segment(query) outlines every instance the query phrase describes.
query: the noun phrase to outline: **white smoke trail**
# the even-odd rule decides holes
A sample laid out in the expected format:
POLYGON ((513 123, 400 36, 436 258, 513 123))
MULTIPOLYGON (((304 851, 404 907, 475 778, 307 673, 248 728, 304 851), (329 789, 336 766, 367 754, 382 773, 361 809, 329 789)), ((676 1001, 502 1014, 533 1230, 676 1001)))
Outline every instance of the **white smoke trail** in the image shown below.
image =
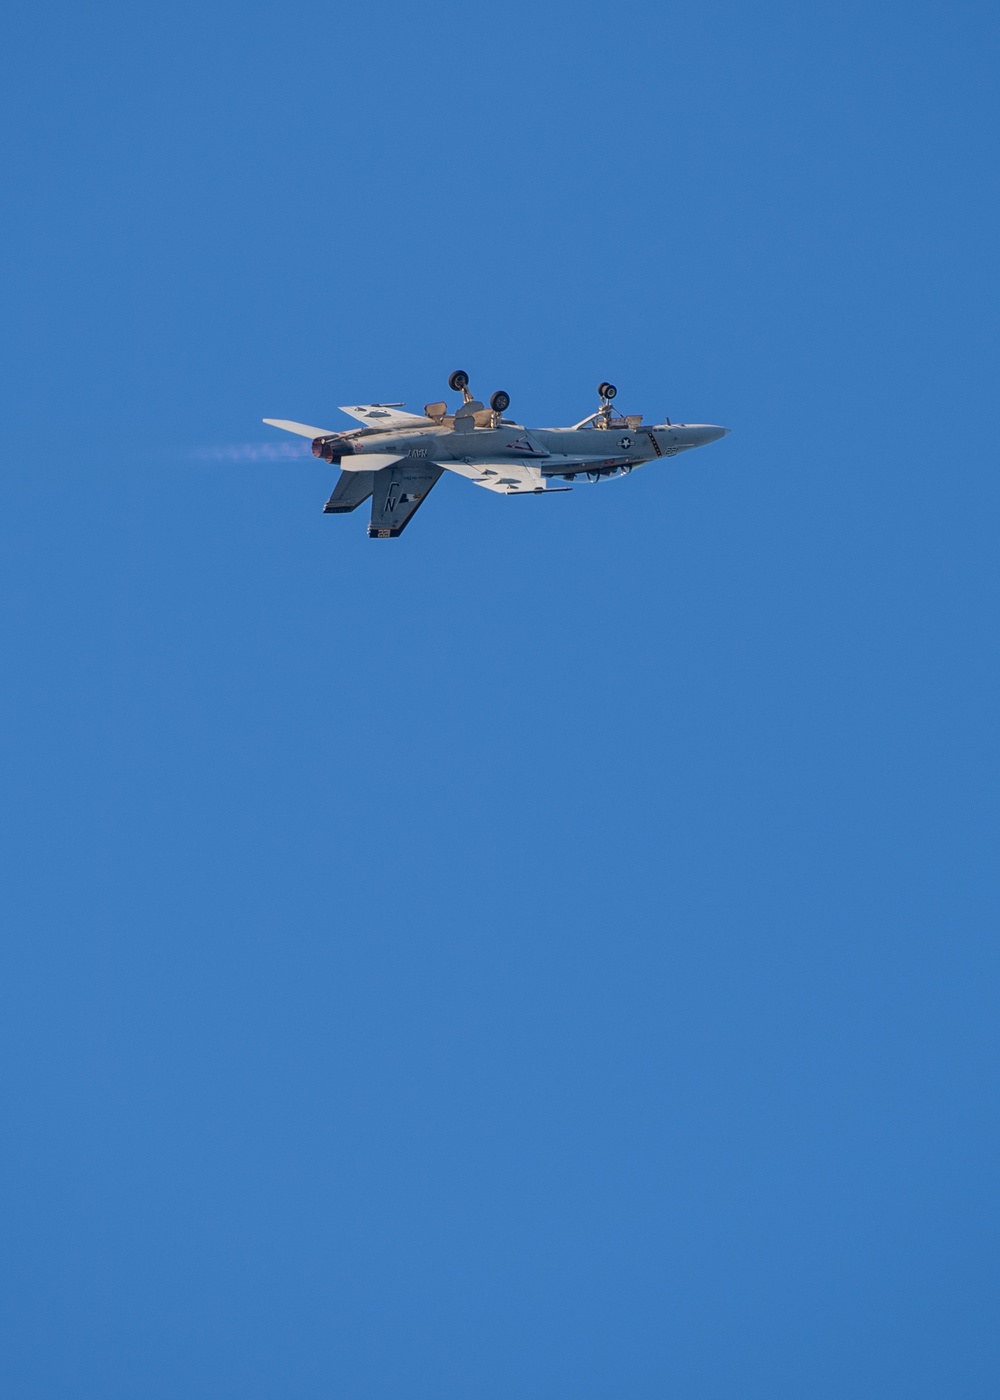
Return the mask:
POLYGON ((309 442, 248 443, 210 446, 193 449, 189 455, 194 459, 204 461, 233 462, 299 460, 312 456, 309 442))

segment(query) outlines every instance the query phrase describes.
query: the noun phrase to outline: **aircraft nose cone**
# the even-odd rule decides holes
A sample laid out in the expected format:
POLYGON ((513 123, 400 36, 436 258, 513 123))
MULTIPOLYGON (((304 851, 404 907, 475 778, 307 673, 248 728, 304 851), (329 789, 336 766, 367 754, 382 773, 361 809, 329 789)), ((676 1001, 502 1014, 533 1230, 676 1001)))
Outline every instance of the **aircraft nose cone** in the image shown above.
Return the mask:
POLYGON ((731 430, 725 427, 714 425, 698 425, 692 429, 696 437, 696 445, 701 446, 717 441, 729 434, 731 430))

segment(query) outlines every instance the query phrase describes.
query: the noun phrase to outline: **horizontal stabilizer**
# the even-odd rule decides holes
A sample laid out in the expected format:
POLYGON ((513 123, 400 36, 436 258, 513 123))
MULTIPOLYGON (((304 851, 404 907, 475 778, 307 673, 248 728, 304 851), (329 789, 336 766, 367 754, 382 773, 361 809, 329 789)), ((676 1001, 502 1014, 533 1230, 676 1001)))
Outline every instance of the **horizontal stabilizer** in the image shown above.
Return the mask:
POLYGON ((312 439, 319 437, 326 437, 339 436, 335 431, 307 425, 290 420, 264 418, 262 421, 266 424, 297 435, 312 439))
POLYGON ((352 472, 376 472, 397 462, 402 460, 402 454, 372 453, 367 452, 358 454, 345 454, 341 459, 340 463, 342 470, 352 472))

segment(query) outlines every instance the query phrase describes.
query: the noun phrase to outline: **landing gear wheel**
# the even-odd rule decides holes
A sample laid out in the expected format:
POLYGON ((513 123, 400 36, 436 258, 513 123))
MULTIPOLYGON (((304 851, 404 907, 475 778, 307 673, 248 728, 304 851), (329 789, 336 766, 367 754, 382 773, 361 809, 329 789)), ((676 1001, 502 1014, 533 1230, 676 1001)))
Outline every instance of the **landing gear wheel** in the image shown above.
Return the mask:
POLYGON ((498 413, 502 413, 506 411, 510 404, 510 397, 505 391, 498 391, 491 396, 490 405, 494 412, 498 413))
POLYGON ((598 392, 602 399, 613 400, 617 394, 617 389, 615 385, 607 382, 602 382, 598 387, 598 392))
POLYGON ((455 392, 459 392, 463 391, 468 387, 469 381, 469 375, 465 372, 461 370, 457 370, 451 374, 448 382, 451 389, 455 392))

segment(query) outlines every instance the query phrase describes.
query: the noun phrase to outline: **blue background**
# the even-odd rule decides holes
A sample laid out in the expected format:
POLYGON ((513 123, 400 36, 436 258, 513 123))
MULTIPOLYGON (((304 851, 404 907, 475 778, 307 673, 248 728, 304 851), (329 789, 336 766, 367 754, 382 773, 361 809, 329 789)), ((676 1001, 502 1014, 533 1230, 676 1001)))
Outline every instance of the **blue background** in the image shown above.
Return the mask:
POLYGON ((988 4, 605 4, 80 6, 43 1, 6 11, 2 88, 2 783, 2 1377, 15 1397, 927 1397, 996 1395, 997 1235, 997 10, 988 4), (615 482, 541 500, 504 500, 447 477, 400 542, 369 543, 364 518, 321 515, 335 472, 310 458, 260 460, 264 414, 348 427, 334 405, 382 397, 422 407, 461 365, 481 398, 502 386, 527 424, 571 422, 596 408, 596 382, 614 379, 623 411, 730 425, 725 442, 615 482))

